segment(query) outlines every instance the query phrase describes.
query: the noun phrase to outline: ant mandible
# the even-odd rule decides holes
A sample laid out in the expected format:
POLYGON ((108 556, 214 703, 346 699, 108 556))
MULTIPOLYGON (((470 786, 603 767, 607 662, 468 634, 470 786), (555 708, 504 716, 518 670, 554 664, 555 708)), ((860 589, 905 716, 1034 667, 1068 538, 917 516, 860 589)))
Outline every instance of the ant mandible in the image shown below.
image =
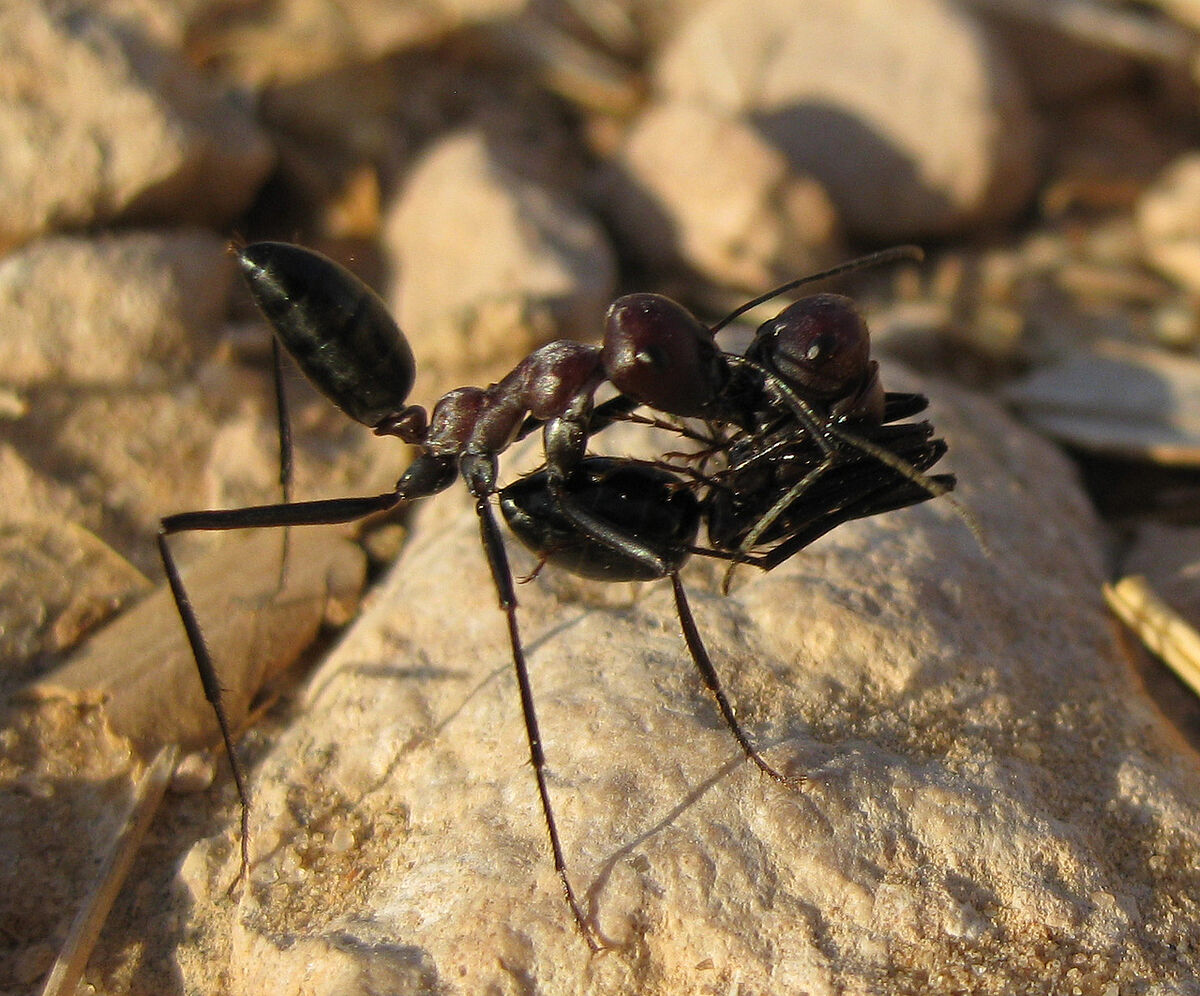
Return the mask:
POLYGON ((217 720, 241 804, 241 878, 249 867, 249 797, 214 665, 167 540, 180 532, 351 522, 445 490, 460 476, 474 499, 483 550, 505 618, 529 747, 555 867, 575 923, 593 951, 603 946, 580 906, 569 877, 547 786, 546 765, 518 621, 513 576, 492 502, 494 494, 512 532, 542 560, 583 576, 618 582, 670 578, 688 652, 743 753, 764 773, 783 784, 797 784, 765 761, 738 723, 694 620, 678 571, 693 553, 771 568, 841 522, 913 504, 953 489, 953 476, 923 474, 946 450, 927 423, 892 424, 925 408, 923 396, 883 392, 864 323, 849 299, 828 294, 801 299, 761 327, 745 356, 724 352, 715 344, 714 333, 747 310, 795 287, 857 267, 919 255, 906 246, 789 283, 748 303, 710 329, 669 298, 646 293, 621 297, 608 310, 602 344, 558 340, 536 349, 495 385, 451 390, 428 413, 406 401, 416 373, 411 348, 377 294, 342 267, 318 252, 287 243, 257 242, 235 252, 253 298, 285 348, 316 387, 346 414, 382 435, 393 435, 420 449, 394 489, 381 495, 289 502, 290 462, 285 417, 280 417, 283 503, 187 512, 162 518, 158 547, 205 693, 217 720), (691 457, 645 461, 589 455, 589 439, 617 419, 653 423, 702 442, 701 452, 691 457), (544 468, 501 489, 497 459, 514 441, 540 427, 543 433, 544 468), (606 382, 618 396, 597 405, 594 396, 606 382), (701 522, 706 524, 710 546, 695 544, 701 522))

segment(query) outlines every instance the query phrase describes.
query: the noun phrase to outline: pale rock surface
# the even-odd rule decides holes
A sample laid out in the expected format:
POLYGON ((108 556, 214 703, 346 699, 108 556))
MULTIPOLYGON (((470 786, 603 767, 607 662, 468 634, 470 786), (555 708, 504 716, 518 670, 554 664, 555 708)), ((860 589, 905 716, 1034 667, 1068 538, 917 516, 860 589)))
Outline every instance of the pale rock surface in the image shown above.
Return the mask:
POLYGON ((440 141, 413 170, 404 192, 385 218, 385 242, 395 257, 398 274, 393 286, 393 309, 423 366, 445 371, 497 364, 505 357, 515 361, 549 339, 595 336, 614 293, 617 264, 601 226, 557 192, 517 175, 490 147, 487 136, 474 131, 458 133, 440 141))
MULTIPOLYGON (((312 682, 306 710, 254 774, 253 845, 259 861, 237 905, 224 892, 236 870, 233 831, 198 845, 184 863, 186 942, 177 954, 187 991, 255 993, 741 993, 745 994, 1142 992, 1197 993, 1200 764, 1146 700, 1118 646, 1101 602, 1100 530, 1064 459, 985 402, 937 387, 931 417, 952 446, 944 466, 960 475, 958 497, 977 524, 986 552, 947 500, 842 527, 770 574, 741 570, 730 597, 717 594, 718 569, 695 561, 684 573, 700 628, 744 724, 773 762, 808 780, 794 789, 773 783, 743 759, 700 684, 681 641, 667 584, 631 589, 583 584, 550 569, 520 589, 521 620, 567 861, 577 890, 614 949, 591 957, 567 912, 549 856, 501 618, 461 487, 437 500, 372 605, 312 682)), ((530 572, 534 558, 513 550, 514 570, 530 572)), ((620 453, 630 437, 608 432, 607 444, 620 453)), ((892 389, 914 386, 888 369, 892 389)))
POLYGON ((423 0, 419 3, 398 3, 393 0, 277 0, 253 8, 254 16, 197 18, 188 37, 200 50, 221 52, 223 70, 248 83, 296 83, 345 66, 362 66, 407 49, 434 45, 456 30, 518 16, 528 0, 423 0))
POLYGON ((699 10, 666 46, 657 65, 656 80, 663 97, 675 101, 692 101, 745 117, 784 152, 797 170, 815 176, 828 189, 849 232, 866 240, 885 241, 940 236, 1008 218, 1023 209, 1034 190, 1038 128, 1022 82, 1001 49, 966 9, 941 0, 916 0, 902 5, 883 0, 818 0, 800 5, 784 0, 757 4, 752 17, 737 0, 714 0, 699 10))
MULTIPOLYGON (((17 518, 56 512, 91 532, 143 571, 157 570, 152 536, 162 514, 206 502, 206 462, 222 411, 211 394, 190 383, 197 356, 212 350, 229 307, 235 267, 222 239, 196 228, 166 232, 131 231, 88 239, 56 235, 20 248, 0 261, 0 328, 4 329, 4 367, 0 378, 13 387, 22 404, 4 424, 4 451, 0 455, 0 482, 6 501, 5 515, 17 518)), ((245 406, 249 398, 243 394, 228 404, 245 406)), ((269 468, 276 460, 274 447, 264 459, 269 468)), ((259 501, 279 491, 273 482, 259 501)))
POLYGON ((1147 258, 1153 266, 1192 293, 1200 292, 1200 153, 1179 157, 1157 180, 1142 193, 1136 211, 1138 230, 1147 258))
POLYGON ((0 949, 0 974, 8 993, 42 993, 43 979, 82 900, 94 883, 100 861, 122 823, 130 796, 130 777, 137 765, 126 741, 112 734, 99 710, 78 702, 49 702, 38 708, 14 709, 5 700, 0 738, 0 854, 0 888, 3 899, 5 943, 0 949))
POLYGON ((0 491, 4 496, 4 506, 0 511, 0 522, 15 523, 45 515, 79 522, 86 519, 86 508, 65 484, 38 470, 20 450, 5 439, 0 441, 0 491))
POLYGON ((1178 22, 1196 29, 1200 29, 1200 5, 1194 0, 1151 0, 1150 6, 1159 9, 1166 15, 1178 22))
POLYGON ((144 576, 92 533, 78 525, 49 514, 18 517, 0 516, 0 694, 10 691, 20 682, 33 676, 49 656, 64 651, 109 614, 151 586, 144 576))
POLYGON ((20 387, 57 382, 76 386, 139 387, 160 386, 186 371, 198 346, 226 316, 234 279, 234 263, 223 240, 207 231, 183 228, 167 233, 137 231, 86 238, 59 235, 33 243, 0 259, 0 328, 5 329, 3 382, 20 387))
POLYGON ((626 242, 652 264, 667 265, 683 262, 717 282, 747 287, 770 286, 785 277, 819 269, 837 233, 837 213, 819 182, 793 173, 784 155, 745 120, 693 104, 652 104, 630 127, 619 156, 620 171, 608 185, 614 202, 613 219, 626 242))
POLYGON ((1080 448, 1124 458, 1178 466, 1200 466, 1200 360, 1162 350, 1133 345, 1114 339, 1099 339, 1087 349, 1077 348, 1058 363, 1040 368, 1004 388, 1004 397, 1029 421, 1048 434, 1080 448))
POLYGON ((102 387, 92 391, 76 388, 64 394, 54 393, 35 415, 15 426, 9 436, 25 454, 35 454, 38 473, 60 480, 70 477, 71 505, 81 510, 75 521, 94 532, 146 574, 157 570, 157 557, 152 538, 162 515, 209 504, 204 497, 208 476, 205 465, 216 430, 216 419, 203 398, 194 390, 111 391, 102 387))
POLYGON ((224 224, 245 208, 274 162, 273 150, 246 110, 195 72, 179 55, 158 47, 128 24, 84 7, 72 12, 29 0, 0 4, 0 146, 7 151, 0 163, 0 249, 17 245, 48 231, 118 220, 224 224))

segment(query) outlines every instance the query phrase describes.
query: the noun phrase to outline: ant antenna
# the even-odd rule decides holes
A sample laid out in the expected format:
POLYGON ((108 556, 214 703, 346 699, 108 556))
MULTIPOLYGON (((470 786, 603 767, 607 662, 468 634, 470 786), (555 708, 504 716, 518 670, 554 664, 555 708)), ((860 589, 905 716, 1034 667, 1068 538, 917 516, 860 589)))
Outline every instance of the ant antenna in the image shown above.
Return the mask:
POLYGON ((821 272, 792 280, 743 304, 715 325, 710 330, 713 335, 742 315, 763 303, 803 285, 835 277, 853 271, 882 265, 901 260, 919 262, 924 259, 924 251, 916 245, 902 245, 873 253, 839 265, 821 272))

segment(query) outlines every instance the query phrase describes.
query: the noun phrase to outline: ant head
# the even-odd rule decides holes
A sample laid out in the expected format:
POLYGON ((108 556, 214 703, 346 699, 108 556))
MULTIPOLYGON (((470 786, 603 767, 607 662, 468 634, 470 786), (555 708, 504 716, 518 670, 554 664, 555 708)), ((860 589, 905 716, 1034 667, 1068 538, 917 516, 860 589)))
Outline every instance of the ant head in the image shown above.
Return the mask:
POLYGON ((602 361, 606 376, 621 392, 661 412, 683 416, 701 415, 718 394, 728 378, 728 367, 713 339, 712 332, 678 303, 657 294, 639 293, 618 298, 610 307, 606 316, 602 361))
POLYGON ((803 298, 760 326, 746 356, 774 373, 809 397, 822 400, 830 400, 844 396, 857 387, 869 373, 871 363, 869 333, 865 322, 850 298, 834 294, 820 294, 803 298))

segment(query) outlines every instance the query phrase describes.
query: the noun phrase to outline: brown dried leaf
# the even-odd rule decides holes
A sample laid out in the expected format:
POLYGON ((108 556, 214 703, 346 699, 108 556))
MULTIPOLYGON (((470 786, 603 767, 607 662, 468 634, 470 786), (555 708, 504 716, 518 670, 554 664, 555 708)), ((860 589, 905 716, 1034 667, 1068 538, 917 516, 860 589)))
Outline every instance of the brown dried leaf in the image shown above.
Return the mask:
MULTIPOLYGON (((329 601, 361 588, 366 567, 362 553, 337 530, 290 530, 290 547, 282 591, 279 587, 283 530, 264 530, 231 539, 184 571, 184 578, 224 690, 224 705, 235 728, 243 720, 253 696, 266 682, 292 664, 317 633, 329 601)), ((213 742, 218 734, 210 705, 205 701, 193 658, 168 588, 164 586, 98 634, 65 664, 33 687, 35 695, 107 699, 107 715, 113 730, 131 739, 143 750, 174 741, 189 746, 213 742)))

